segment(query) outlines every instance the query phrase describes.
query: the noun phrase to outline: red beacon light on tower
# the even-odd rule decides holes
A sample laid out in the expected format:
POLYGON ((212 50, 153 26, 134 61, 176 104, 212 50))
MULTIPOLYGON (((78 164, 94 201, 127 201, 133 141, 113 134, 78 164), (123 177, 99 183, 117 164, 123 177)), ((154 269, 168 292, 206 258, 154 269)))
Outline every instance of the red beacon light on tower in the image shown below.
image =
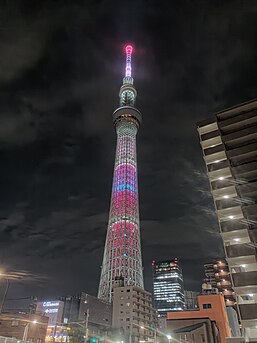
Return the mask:
POLYGON ((125 50, 127 54, 132 54, 133 50, 133 46, 131 45, 126 45, 125 50))

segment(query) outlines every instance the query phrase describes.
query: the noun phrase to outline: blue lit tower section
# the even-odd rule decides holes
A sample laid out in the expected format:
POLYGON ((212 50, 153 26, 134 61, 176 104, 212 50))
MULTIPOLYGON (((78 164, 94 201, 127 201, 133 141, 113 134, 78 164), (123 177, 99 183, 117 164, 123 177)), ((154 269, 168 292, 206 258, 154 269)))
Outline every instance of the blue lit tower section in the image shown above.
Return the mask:
POLYGON ((110 209, 104 254, 103 259, 98 296, 101 299, 112 302, 112 294, 115 278, 120 277, 124 278, 124 285, 135 285, 143 288, 143 279, 140 235, 139 212, 136 147, 136 137, 141 121, 141 114, 135 107, 135 102, 137 93, 131 75, 131 57, 133 49, 131 45, 126 45, 126 63, 125 76, 119 93, 120 101, 120 107, 113 112, 113 121, 117 136, 117 141, 113 181, 110 209))
POLYGON ((162 315, 166 315, 167 312, 174 311, 180 311, 184 310, 185 306, 184 293, 183 278, 181 266, 177 258, 163 261, 152 261, 153 275, 153 281, 154 299, 155 307, 157 308, 158 314, 162 315))

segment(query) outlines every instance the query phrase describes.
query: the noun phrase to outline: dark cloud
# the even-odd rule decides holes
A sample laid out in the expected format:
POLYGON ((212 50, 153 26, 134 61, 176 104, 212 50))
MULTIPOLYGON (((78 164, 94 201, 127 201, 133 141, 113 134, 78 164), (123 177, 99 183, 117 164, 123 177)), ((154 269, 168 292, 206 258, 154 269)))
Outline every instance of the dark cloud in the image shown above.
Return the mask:
POLYGON ((111 113, 118 103, 118 92, 122 79, 123 62, 122 47, 125 41, 133 41, 136 47, 133 68, 138 94, 138 106, 144 115, 138 138, 139 182, 145 281, 146 287, 151 289, 151 260, 179 256, 183 264, 186 288, 199 289, 202 276, 202 265, 211 258, 223 254, 222 247, 196 130, 196 122, 209 116, 214 111, 255 97, 257 89, 256 44, 257 31, 256 27, 257 5, 251 1, 150 1, 55 1, 33 2, 16 0, 1 5, 0 48, 0 127, 1 181, 0 237, 1 259, 3 267, 13 270, 30 270, 31 274, 47 277, 43 282, 14 284, 10 292, 37 294, 42 296, 84 290, 96 294, 100 272, 107 221, 115 147, 115 135, 112 125, 111 113))

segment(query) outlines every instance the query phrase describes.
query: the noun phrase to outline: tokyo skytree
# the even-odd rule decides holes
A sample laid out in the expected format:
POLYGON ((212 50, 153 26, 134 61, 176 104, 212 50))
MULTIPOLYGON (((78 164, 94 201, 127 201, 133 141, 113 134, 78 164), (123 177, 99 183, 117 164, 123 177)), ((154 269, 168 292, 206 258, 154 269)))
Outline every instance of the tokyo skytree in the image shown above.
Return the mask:
POLYGON ((116 277, 124 277, 124 285, 134 285, 143 288, 143 278, 140 233, 137 170, 136 137, 142 118, 140 111, 135 106, 137 92, 133 84, 131 60, 133 48, 130 44, 125 47, 126 55, 126 61, 125 76, 119 92, 119 106, 113 113, 113 122, 117 135, 117 140, 113 180, 111 200, 108 225, 99 287, 98 294, 98 298, 111 302, 114 282, 116 277))

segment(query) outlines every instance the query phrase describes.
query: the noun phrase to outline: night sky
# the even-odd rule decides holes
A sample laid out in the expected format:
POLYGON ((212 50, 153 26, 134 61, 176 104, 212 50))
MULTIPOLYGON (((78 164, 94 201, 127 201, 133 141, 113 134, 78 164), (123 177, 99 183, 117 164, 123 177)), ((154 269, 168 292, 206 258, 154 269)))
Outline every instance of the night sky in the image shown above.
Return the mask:
POLYGON ((12 282, 9 296, 24 296, 32 294, 42 298, 85 291, 96 295, 99 281, 108 216, 116 138, 112 123, 111 113, 118 105, 118 94, 124 71, 124 44, 131 41, 135 46, 133 61, 133 74, 138 92, 137 105, 144 117, 138 136, 138 153, 141 231, 145 283, 146 289, 151 290, 151 261, 175 256, 181 258, 186 289, 200 290, 203 274, 203 264, 216 256, 224 256, 196 127, 197 121, 210 117, 214 112, 256 97, 257 91, 257 1, 142 0, 118 1, 30 1, 15 1, 1 1, 0 10, 0 152, 1 159, 0 228, 0 254, 2 270, 8 271, 27 271, 33 275, 21 281, 12 282))

